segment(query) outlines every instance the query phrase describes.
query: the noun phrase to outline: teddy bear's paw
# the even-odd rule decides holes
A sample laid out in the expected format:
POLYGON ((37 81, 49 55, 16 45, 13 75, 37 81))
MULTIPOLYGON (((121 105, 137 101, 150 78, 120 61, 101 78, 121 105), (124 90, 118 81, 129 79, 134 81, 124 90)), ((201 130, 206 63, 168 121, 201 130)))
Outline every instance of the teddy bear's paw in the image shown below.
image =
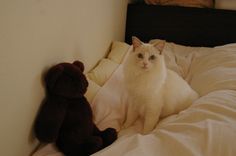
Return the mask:
POLYGON ((117 138, 117 131, 113 128, 109 128, 105 129, 102 133, 103 143, 104 141, 104 147, 108 146, 114 142, 117 138))
POLYGON ((84 144, 83 145, 84 150, 88 151, 89 154, 92 154, 100 150, 101 148, 102 150, 103 145, 103 141, 101 137, 94 136, 90 136, 92 137, 87 138, 84 144))

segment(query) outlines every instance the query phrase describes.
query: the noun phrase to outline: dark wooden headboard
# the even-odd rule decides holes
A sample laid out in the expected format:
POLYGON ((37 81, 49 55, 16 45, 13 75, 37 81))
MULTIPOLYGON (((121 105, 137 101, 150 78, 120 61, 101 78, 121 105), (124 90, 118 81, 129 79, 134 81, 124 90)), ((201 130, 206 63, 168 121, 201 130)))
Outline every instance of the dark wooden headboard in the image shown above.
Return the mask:
POLYGON ((204 8, 181 7, 173 6, 159 6, 140 4, 129 4, 127 12, 126 31, 125 39, 127 43, 131 44, 131 37, 135 36, 139 37, 142 41, 147 42, 151 39, 164 39, 170 42, 174 42, 179 44, 191 46, 202 46, 211 47, 224 44, 231 43, 236 43, 236 11, 204 8))

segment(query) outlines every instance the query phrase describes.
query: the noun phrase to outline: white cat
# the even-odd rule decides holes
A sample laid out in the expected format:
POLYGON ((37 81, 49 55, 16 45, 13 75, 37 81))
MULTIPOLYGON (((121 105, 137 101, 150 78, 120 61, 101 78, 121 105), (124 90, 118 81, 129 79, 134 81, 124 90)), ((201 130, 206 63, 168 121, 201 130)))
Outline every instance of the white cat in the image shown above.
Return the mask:
POLYGON ((126 120, 123 126, 126 128, 133 124, 138 117, 143 118, 144 125, 143 130, 143 134, 147 134, 154 129, 160 117, 165 117, 169 115, 177 113, 180 111, 185 109, 191 105, 194 100, 198 98, 198 94, 190 87, 186 81, 181 78, 178 74, 171 70, 167 69, 164 58, 162 54, 165 43, 165 41, 160 41, 153 45, 141 42, 136 36, 132 38, 133 51, 131 51, 126 61, 125 61, 123 69, 125 86, 129 96, 129 101, 127 111, 126 120))

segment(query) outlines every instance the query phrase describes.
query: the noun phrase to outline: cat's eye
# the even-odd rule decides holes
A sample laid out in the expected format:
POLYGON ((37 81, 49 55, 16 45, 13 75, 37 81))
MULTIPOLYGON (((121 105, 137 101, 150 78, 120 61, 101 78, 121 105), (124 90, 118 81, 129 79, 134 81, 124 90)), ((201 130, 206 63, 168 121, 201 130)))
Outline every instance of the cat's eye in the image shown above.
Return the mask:
POLYGON ((136 56, 141 59, 143 58, 143 55, 140 53, 136 56))
POLYGON ((155 55, 151 55, 149 58, 149 60, 155 60, 156 58, 156 56, 155 55))

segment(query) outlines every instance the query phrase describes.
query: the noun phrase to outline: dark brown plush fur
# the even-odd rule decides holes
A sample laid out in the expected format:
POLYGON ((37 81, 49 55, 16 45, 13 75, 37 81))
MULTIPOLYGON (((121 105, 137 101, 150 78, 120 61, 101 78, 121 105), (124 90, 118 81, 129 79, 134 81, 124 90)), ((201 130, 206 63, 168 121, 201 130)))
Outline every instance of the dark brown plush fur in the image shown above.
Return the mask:
POLYGON ((115 141, 117 137, 117 133, 115 129, 109 128, 103 131, 100 131, 93 122, 93 117, 91 108, 88 102, 84 96, 88 86, 88 81, 83 73, 84 67, 82 63, 78 61, 73 62, 75 63, 61 63, 54 66, 48 71, 45 77, 46 97, 41 107, 35 122, 35 132, 36 136, 41 142, 50 143, 54 142, 60 151, 61 151, 67 156, 88 156, 109 145, 115 141))

